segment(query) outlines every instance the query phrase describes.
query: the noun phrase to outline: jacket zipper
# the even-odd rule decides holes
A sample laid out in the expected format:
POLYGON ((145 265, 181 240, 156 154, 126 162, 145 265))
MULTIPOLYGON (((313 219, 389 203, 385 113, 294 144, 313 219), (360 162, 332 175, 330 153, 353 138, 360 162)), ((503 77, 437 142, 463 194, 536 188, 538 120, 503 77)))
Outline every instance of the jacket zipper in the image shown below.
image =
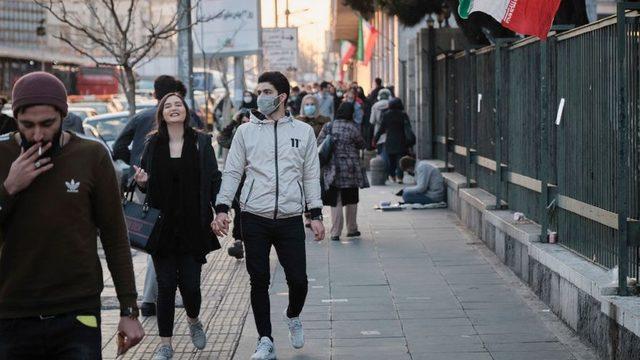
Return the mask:
POLYGON ((279 179, 278 156, 278 145, 277 126, 278 122, 274 122, 274 128, 275 150, 275 164, 276 186, 275 203, 274 214, 274 220, 278 219, 277 218, 278 211, 279 189, 279 179))

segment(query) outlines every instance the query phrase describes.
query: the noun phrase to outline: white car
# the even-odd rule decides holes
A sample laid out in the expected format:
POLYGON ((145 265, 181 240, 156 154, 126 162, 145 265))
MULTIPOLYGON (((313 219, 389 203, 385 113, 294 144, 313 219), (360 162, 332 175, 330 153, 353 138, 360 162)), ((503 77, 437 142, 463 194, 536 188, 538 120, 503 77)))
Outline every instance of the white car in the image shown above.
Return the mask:
POLYGON ((87 107, 79 107, 71 106, 68 108, 68 112, 76 115, 80 117, 81 120, 85 120, 86 118, 91 117, 98 115, 97 111, 93 108, 87 107))

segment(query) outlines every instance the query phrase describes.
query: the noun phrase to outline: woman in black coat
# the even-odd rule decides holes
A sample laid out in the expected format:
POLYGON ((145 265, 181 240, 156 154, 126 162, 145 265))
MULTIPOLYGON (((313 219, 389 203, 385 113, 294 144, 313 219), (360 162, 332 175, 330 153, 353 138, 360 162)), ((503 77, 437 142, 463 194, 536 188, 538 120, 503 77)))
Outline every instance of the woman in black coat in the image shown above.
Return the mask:
POLYGON ((189 113, 187 105, 183 98, 176 93, 170 93, 159 102, 156 118, 158 130, 150 136, 142 157, 141 167, 135 167, 135 179, 139 186, 147 195, 147 201, 150 206, 160 210, 160 217, 156 225, 157 231, 151 253, 158 283, 157 317, 161 344, 157 350, 154 359, 172 358, 173 352, 171 342, 173 333, 175 310, 175 293, 179 285, 187 315, 192 341, 196 348, 203 349, 207 343, 202 323, 198 320, 201 304, 200 276, 202 264, 206 263, 205 256, 210 252, 221 247, 211 228, 213 217, 212 207, 220 187, 221 179, 210 136, 192 129, 186 119, 189 113))
POLYGON ((388 109, 382 113, 382 124, 375 136, 375 142, 376 144, 382 134, 387 134, 384 151, 386 152, 388 160, 388 172, 391 176, 392 180, 402 183, 403 173, 399 166, 399 161, 401 157, 407 154, 408 143, 405 134, 405 121, 408 121, 408 117, 404 109, 402 102, 399 98, 394 98, 389 101, 388 109))

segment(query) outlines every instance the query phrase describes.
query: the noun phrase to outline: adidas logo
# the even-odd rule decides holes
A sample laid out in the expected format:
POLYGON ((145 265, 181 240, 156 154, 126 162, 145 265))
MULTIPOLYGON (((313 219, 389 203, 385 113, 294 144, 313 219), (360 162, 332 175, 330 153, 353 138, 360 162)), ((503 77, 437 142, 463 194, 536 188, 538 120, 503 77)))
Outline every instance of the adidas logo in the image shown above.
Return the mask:
POLYGON ((65 184, 67 188, 67 192, 70 193, 77 193, 79 192, 80 182, 75 182, 75 180, 73 179, 69 182, 70 181, 65 182, 65 184))

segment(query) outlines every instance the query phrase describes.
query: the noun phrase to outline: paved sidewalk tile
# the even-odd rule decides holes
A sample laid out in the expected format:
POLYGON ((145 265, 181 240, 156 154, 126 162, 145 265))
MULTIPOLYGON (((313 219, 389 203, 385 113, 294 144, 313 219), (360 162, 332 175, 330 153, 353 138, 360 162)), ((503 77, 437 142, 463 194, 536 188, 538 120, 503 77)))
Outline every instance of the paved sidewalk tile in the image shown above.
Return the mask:
MULTIPOLYGON (((477 249, 478 244, 461 226, 454 213, 447 210, 411 210, 384 213, 373 210, 373 205, 382 200, 393 200, 393 187, 376 187, 362 191, 358 222, 362 237, 317 243, 307 233, 308 274, 311 279, 307 304, 302 316, 308 340, 304 349, 294 350, 289 347, 286 328, 278 316, 286 303, 287 286, 280 265, 275 265, 271 294, 272 302, 273 333, 279 359, 385 359, 470 360, 579 359, 543 323, 541 319, 477 249)), ((254 349, 257 336, 250 311, 234 360, 248 360, 254 349)))
MULTIPOLYGON (((275 343, 278 359, 348 360, 352 359, 383 360, 557 360, 596 359, 596 357, 579 357, 545 325, 544 319, 516 291, 511 280, 505 279, 478 249, 482 245, 463 229, 455 214, 445 209, 411 210, 381 213, 372 209, 380 200, 394 200, 393 191, 399 187, 374 187, 361 192, 358 222, 363 236, 359 238, 343 238, 339 241, 315 242, 309 232, 306 240, 309 286, 307 302, 302 315, 306 337, 305 349, 293 350, 288 343, 288 330, 281 317, 288 300, 288 289, 282 268, 277 263, 277 256, 272 252, 271 310, 275 343)), ((183 308, 176 312, 175 359, 249 359, 256 345, 257 333, 249 303, 249 281, 244 262, 228 257, 225 250, 229 239, 222 249, 210 255, 202 274, 203 294, 202 318, 207 330, 209 342, 205 350, 198 352, 191 346, 183 308)), ((115 358, 115 335, 118 318, 118 306, 109 272, 105 271, 106 288, 103 297, 103 329, 104 359, 115 358)), ((149 359, 159 342, 156 320, 152 317, 143 320, 148 337, 124 359, 149 359)), ((146 255, 133 253, 138 289, 142 289, 146 266, 146 255)))

